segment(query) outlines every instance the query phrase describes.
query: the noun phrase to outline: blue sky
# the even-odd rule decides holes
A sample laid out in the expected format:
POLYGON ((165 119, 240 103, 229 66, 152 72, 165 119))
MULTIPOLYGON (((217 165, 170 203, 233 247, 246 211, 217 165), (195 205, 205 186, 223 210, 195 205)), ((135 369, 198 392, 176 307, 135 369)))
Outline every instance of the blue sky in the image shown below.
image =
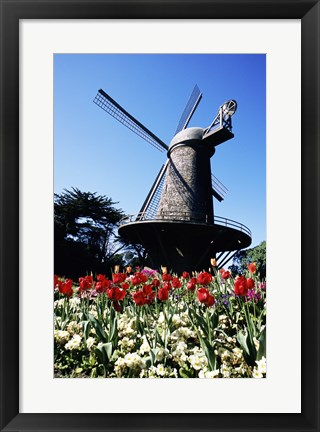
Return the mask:
POLYGON ((198 85, 204 95, 189 125, 203 127, 209 126, 221 104, 230 99, 235 99, 239 107, 232 119, 234 138, 218 146, 211 160, 212 172, 229 190, 222 204, 214 199, 214 210, 216 215, 232 219, 245 224, 252 232, 252 248, 266 238, 266 55, 252 54, 221 55, 213 54, 182 54, 172 55, 154 54, 55 54, 54 59, 54 189, 56 194, 75 186, 84 192, 95 192, 112 198, 125 213, 133 214, 139 211, 166 156, 129 130, 94 104, 93 100, 99 88, 103 89, 130 113, 162 140, 169 145, 194 85, 198 85))

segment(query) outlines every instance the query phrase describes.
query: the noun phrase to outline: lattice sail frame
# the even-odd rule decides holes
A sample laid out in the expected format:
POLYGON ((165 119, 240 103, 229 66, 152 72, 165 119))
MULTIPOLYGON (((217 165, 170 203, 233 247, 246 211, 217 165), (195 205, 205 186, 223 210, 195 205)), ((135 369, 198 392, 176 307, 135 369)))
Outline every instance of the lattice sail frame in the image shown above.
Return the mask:
POLYGON ((168 159, 166 163, 162 166, 150 191, 138 215, 137 220, 148 220, 156 218, 160 200, 165 179, 165 177, 169 162, 168 159))
POLYGON ((190 121, 192 116, 201 100, 202 96, 202 94, 199 89, 197 85, 196 84, 182 114, 176 130, 175 135, 179 132, 187 127, 190 121))
POLYGON ((100 89, 97 94, 93 101, 94 103, 125 126, 150 144, 158 150, 162 152, 168 150, 168 146, 148 129, 141 123, 131 115, 122 107, 115 101, 106 93, 101 89, 100 89))

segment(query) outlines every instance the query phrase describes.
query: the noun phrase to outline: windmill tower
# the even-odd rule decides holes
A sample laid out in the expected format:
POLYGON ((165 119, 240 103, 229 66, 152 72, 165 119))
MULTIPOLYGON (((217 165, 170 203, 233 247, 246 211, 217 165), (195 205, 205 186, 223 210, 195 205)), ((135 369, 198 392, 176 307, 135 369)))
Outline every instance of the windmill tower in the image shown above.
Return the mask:
POLYGON ((221 105, 216 116, 208 128, 195 127, 187 128, 188 124, 202 97, 199 88, 195 86, 178 125, 176 132, 169 147, 100 88, 94 100, 97 105, 159 150, 167 152, 167 160, 160 170, 138 214, 124 219, 119 229, 119 234, 130 242, 141 244, 148 251, 153 267, 164 265, 177 272, 207 269, 210 264, 210 258, 216 258, 219 266, 223 266, 239 250, 251 245, 251 231, 240 223, 214 215, 213 197, 222 202, 227 189, 211 173, 210 159, 214 155, 217 146, 233 137, 231 119, 237 108, 237 104, 233 99, 221 105))

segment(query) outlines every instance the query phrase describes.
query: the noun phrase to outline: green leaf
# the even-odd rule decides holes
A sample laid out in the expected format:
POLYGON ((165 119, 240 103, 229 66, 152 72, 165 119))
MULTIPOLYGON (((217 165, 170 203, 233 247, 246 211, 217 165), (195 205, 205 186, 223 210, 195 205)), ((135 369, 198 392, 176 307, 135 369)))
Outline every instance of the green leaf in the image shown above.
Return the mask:
POLYGON ((193 371, 189 370, 191 369, 185 368, 180 368, 179 371, 179 375, 183 378, 189 378, 193 377, 193 371))
POLYGON ((94 352, 100 364, 104 364, 105 362, 105 356, 103 352, 102 352, 100 348, 96 348, 94 352))
POLYGON ((159 339, 160 342, 162 346, 165 346, 165 344, 159 333, 157 329, 155 329, 155 336, 158 340, 159 339))
POLYGON ((255 346, 246 328, 243 329, 245 330, 240 330, 237 334, 237 339, 243 351, 243 353, 245 360, 249 366, 255 366, 255 364, 257 353, 255 346))
POLYGON ((82 331, 85 339, 86 341, 89 336, 90 328, 90 321, 83 321, 82 324, 82 331))
POLYGON ((208 337, 208 331, 207 324, 203 317, 195 312, 194 310, 190 308, 189 311, 190 318, 193 323, 200 327, 206 337, 208 337))
POLYGON ((109 342, 104 344, 100 347, 101 350, 105 355, 109 362, 112 356, 112 344, 113 343, 109 342))
POLYGON ((114 316, 113 321, 111 327, 110 336, 110 340, 113 344, 114 348, 116 348, 118 343, 118 327, 117 318, 115 317, 114 316))
POLYGON ((151 362, 153 366, 156 360, 157 354, 159 350, 157 349, 151 349, 150 352, 151 362))
POLYGON ((106 334, 101 325, 92 314, 89 314, 89 319, 96 331, 96 333, 101 342, 107 342, 107 338, 106 334))
POLYGON ((265 326, 260 336, 259 341, 259 349, 257 355, 257 360, 261 360, 262 357, 266 357, 266 328, 265 326))
POLYGON ((95 353, 99 360, 101 364, 105 366, 106 365, 108 364, 112 356, 112 343, 110 342, 103 344, 95 349, 95 353))
POLYGON ((212 327, 213 330, 217 328, 219 320, 218 312, 214 311, 211 317, 211 321, 212 327))
POLYGON ((152 364, 151 359, 151 357, 146 357, 145 360, 146 368, 149 369, 152 364))
POLYGON ((208 361, 209 370, 212 371, 214 371, 217 367, 217 359, 216 355, 214 351, 214 346, 215 345, 211 346, 208 341, 203 338, 199 335, 198 334, 200 342, 200 343, 204 351, 208 361))

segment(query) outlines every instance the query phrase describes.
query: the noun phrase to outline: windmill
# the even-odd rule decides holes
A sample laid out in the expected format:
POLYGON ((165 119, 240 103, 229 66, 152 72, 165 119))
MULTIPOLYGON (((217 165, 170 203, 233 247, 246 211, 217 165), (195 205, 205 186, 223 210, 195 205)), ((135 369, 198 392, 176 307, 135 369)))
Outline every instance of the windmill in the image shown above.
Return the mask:
POLYGON ((211 124, 207 128, 187 127, 203 95, 196 84, 182 114, 174 136, 169 146, 167 145, 130 114, 101 88, 94 99, 94 103, 157 149, 167 153, 167 160, 161 168, 138 214, 124 218, 119 228, 119 234, 128 241, 142 245, 148 252, 151 263, 156 268, 166 266, 178 273, 184 271, 201 270, 209 267, 211 258, 216 258, 218 268, 226 264, 238 250, 248 247, 251 243, 251 231, 241 223, 214 215, 213 197, 222 202, 227 190, 218 179, 211 174, 210 158, 214 155, 217 146, 234 137, 231 119, 237 108, 236 101, 230 100, 221 105, 211 124))

